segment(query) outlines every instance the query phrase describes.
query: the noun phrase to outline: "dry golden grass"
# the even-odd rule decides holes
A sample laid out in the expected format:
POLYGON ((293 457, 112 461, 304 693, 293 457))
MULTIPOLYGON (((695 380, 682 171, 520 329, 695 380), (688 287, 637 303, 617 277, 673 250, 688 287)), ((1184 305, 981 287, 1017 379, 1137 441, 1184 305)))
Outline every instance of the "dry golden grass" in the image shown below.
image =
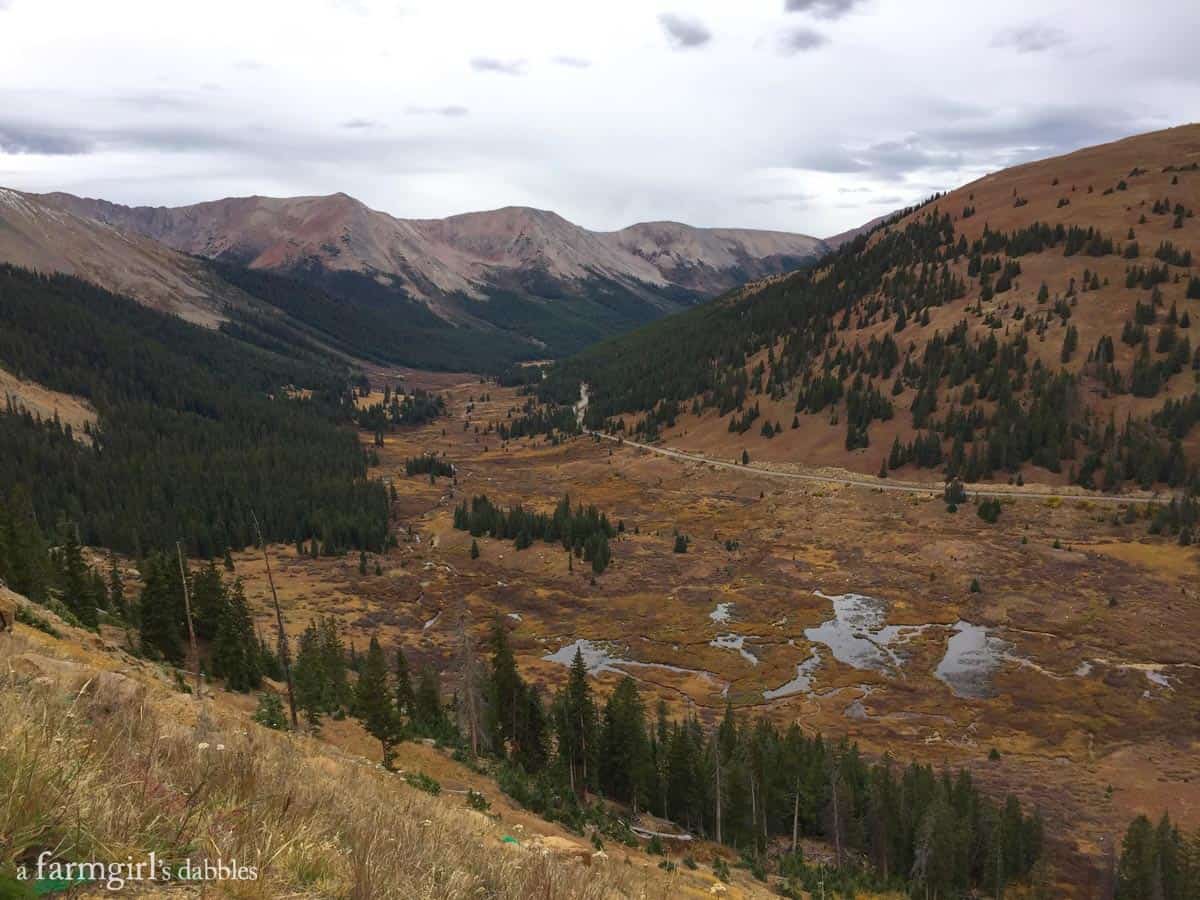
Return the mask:
POLYGON ((20 633, 0 640, 0 870, 50 849, 59 860, 112 862, 144 858, 151 850, 172 861, 231 860, 260 869, 256 881, 210 883, 220 894, 239 897, 453 898, 590 898, 675 896, 663 872, 597 862, 584 873, 581 863, 501 844, 502 827, 485 816, 467 810, 459 797, 434 798, 406 786, 399 778, 357 758, 341 755, 316 741, 277 733, 224 714, 220 709, 126 677, 96 677, 96 671, 29 652, 44 647, 20 633), (33 662, 52 675, 29 675, 33 662))
POLYGON ((57 417, 65 425, 71 425, 78 440, 88 440, 83 431, 84 425, 95 425, 97 418, 96 411, 88 401, 80 397, 52 390, 34 382, 22 379, 0 368, 0 404, 6 405, 10 400, 19 408, 23 408, 35 415, 48 420, 57 417))

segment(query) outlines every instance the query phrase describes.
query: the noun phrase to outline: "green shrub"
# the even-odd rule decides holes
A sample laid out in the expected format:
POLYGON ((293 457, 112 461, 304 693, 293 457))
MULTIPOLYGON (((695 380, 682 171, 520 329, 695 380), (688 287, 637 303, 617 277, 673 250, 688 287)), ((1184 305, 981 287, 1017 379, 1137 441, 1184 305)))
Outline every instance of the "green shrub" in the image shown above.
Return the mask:
POLYGON ((417 772, 405 772, 403 778, 411 786, 435 796, 441 793, 441 785, 437 780, 423 773, 417 772))
POLYGON ((276 730, 287 730, 287 721, 281 699, 278 695, 271 691, 267 691, 260 694, 257 707, 253 717, 254 721, 266 727, 276 730))

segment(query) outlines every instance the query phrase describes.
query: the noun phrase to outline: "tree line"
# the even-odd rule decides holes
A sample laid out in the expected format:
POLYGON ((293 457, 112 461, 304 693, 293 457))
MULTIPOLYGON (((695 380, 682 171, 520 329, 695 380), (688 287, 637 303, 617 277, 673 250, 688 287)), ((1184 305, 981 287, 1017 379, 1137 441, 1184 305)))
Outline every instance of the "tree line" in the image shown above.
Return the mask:
POLYGON ((569 496, 564 496, 551 514, 528 511, 519 504, 507 509, 495 505, 484 495, 478 495, 456 507, 453 522, 455 529, 469 532, 474 537, 486 536, 513 541, 517 550, 528 549, 536 539, 549 543, 560 542, 565 550, 591 564, 595 574, 601 574, 612 559, 609 541, 618 531, 594 505, 584 508, 581 504, 572 509, 569 496))
POLYGON ((257 516, 266 539, 291 542, 316 537, 325 545, 383 550, 387 542, 388 499, 383 485, 367 478, 365 456, 350 422, 352 399, 345 370, 248 346, 225 334, 201 328, 68 276, 44 276, 0 265, 0 366, 13 374, 89 400, 100 416, 79 435, 55 419, 45 421, 10 403, 0 413, 0 493, 24 485, 41 524, 67 518, 77 524, 81 542, 138 556, 183 540, 190 555, 207 557, 249 545, 255 538, 251 513, 257 516))
POLYGON ((580 651, 549 701, 519 672, 503 619, 495 621, 487 647, 476 651, 464 616, 460 621, 456 689, 448 702, 441 698, 436 668, 424 666, 414 682, 407 654, 398 649, 391 658, 374 637, 364 655, 346 651, 332 619, 314 621, 301 640, 295 668, 298 702, 314 725, 324 716, 355 715, 380 742, 384 760, 391 766, 402 740, 429 736, 496 767, 500 788, 533 811, 580 831, 590 826, 615 839, 634 840, 627 827, 620 828, 588 798, 601 798, 669 819, 687 831, 733 848, 757 875, 772 869, 785 874, 796 889, 825 881, 828 890, 918 890, 932 897, 955 897, 975 888, 998 894, 1010 885, 1029 878, 1041 854, 1044 827, 1036 811, 1027 815, 1014 797, 997 803, 980 791, 967 771, 952 773, 913 763, 903 767, 888 758, 870 763, 853 744, 804 733, 796 724, 782 730, 768 719, 744 719, 730 704, 717 727, 706 728, 695 716, 672 720, 661 702, 655 715, 648 713, 636 681, 624 676, 606 697, 595 694, 580 651), (799 838, 817 838, 829 843, 838 864, 833 870, 808 864, 799 850, 799 838))

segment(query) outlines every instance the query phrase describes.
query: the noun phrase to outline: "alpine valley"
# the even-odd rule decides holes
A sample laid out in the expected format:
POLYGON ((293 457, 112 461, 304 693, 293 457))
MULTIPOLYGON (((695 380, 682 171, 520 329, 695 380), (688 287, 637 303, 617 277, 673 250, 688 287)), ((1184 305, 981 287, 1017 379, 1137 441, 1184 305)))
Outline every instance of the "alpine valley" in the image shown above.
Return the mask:
MULTIPOLYGON (((435 220, 397 219, 348 197, 238 198, 165 209, 0 189, 0 785, 0 896, 26 896, 15 872, 41 859, 235 859, 257 866, 255 882, 206 885, 216 896, 365 898, 994 897, 1195 900, 1200 894, 1200 209, 1200 126, 1190 123, 1003 169, 831 238, 651 222, 611 232, 589 232, 550 212, 514 207, 435 220)), ((678 41, 707 41, 680 25, 678 41)))

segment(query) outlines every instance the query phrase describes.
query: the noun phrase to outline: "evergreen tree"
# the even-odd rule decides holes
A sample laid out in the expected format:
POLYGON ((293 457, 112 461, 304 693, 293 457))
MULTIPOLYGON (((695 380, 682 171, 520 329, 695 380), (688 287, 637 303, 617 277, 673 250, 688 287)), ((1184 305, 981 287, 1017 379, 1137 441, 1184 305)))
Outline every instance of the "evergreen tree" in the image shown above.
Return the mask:
POLYGON ((287 730, 287 719, 282 702, 278 694, 268 690, 260 694, 257 707, 253 717, 254 721, 269 728, 276 730, 287 730))
POLYGON ((107 589, 108 593, 108 608, 123 618, 126 614, 126 607, 124 582, 114 554, 110 554, 110 565, 107 589))
POLYGON ((241 582, 239 578, 225 595, 212 648, 212 662, 213 674, 225 679, 227 689, 238 692, 246 692, 258 689, 262 680, 261 663, 251 617, 241 582))
POLYGON ((556 701, 555 722, 558 755, 568 773, 570 788, 581 797, 596 774, 591 761, 596 752, 596 712, 587 678, 587 671, 580 651, 577 647, 569 672, 567 686, 561 691, 556 701))
POLYGON ((70 522, 63 522, 60 526, 61 548, 58 554, 63 601, 85 627, 95 629, 98 625, 97 599, 94 595, 88 568, 83 559, 77 526, 70 522))
POLYGON ((498 618, 493 625, 491 638, 492 656, 489 684, 492 696, 490 705, 492 738, 493 746, 502 753, 506 745, 517 743, 518 719, 525 713, 523 692, 524 684, 517 670, 515 658, 509 645, 507 631, 502 621, 498 618))
POLYGON ((193 621, 197 637, 203 640, 213 640, 217 633, 221 619, 225 612, 228 600, 226 586, 213 560, 191 578, 191 604, 193 621))
POLYGON ((422 669, 418 679, 415 700, 414 724, 419 733, 429 736, 443 738, 449 730, 448 723, 441 699, 440 682, 437 670, 431 665, 426 665, 422 669))
POLYGON ((311 621, 299 638, 292 670, 296 705, 313 731, 317 730, 324 715, 328 713, 326 701, 326 688, 327 682, 321 645, 320 632, 316 623, 311 621))
POLYGON ((649 759, 644 710, 636 684, 632 678, 624 676, 606 702, 603 711, 600 738, 598 783, 601 791, 612 798, 637 808, 645 805, 650 798, 644 794, 646 769, 649 759))
POLYGON ((143 586, 138 602, 141 647, 143 653, 164 659, 176 665, 183 661, 184 655, 180 638, 181 630, 180 600, 175 587, 180 584, 177 570, 168 559, 160 553, 154 553, 144 561, 142 571, 143 586))
POLYGON ((415 716, 416 706, 416 698, 411 680, 409 664, 403 649, 397 649, 395 664, 395 680, 396 684, 395 697, 395 703, 398 715, 410 719, 415 716))
POLYGON ((1130 824, 1122 841, 1122 850, 1117 875, 1116 900, 1158 900, 1164 896, 1156 844, 1155 830, 1149 819, 1141 814, 1130 824))
POLYGON ((340 718, 352 703, 352 692, 348 680, 345 649, 335 620, 331 615, 321 620, 318 625, 321 666, 324 677, 323 703, 326 711, 335 718, 340 718))
POLYGON ((382 649, 377 638, 373 636, 363 664, 363 670, 357 684, 355 698, 355 713, 369 733, 380 741, 382 750, 382 760, 385 767, 390 768, 392 761, 392 748, 398 732, 398 725, 391 691, 388 684, 387 663, 382 649))

